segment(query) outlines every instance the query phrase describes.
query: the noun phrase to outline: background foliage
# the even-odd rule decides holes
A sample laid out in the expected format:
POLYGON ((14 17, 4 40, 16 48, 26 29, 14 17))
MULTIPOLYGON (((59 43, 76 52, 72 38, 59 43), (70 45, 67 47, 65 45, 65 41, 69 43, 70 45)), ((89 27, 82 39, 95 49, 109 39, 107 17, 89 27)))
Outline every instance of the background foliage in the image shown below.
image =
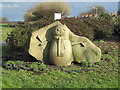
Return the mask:
POLYGON ((108 11, 102 6, 96 5, 90 6, 90 8, 88 11, 82 12, 79 14, 79 16, 89 14, 98 14, 98 15, 102 13, 107 13, 108 15, 108 11))
MULTIPOLYGON (((80 36, 84 36, 91 40, 101 39, 108 36, 109 35, 115 34, 114 33, 113 26, 114 28, 112 21, 108 20, 104 20, 92 19, 82 20, 78 18, 65 18, 60 20, 59 20, 62 24, 66 24, 71 31, 75 34, 80 36)), ((17 25, 15 29, 16 30, 14 30, 9 34, 8 35, 7 42, 12 48, 17 49, 23 49, 24 45, 25 47, 28 40, 29 42, 29 36, 31 35, 32 31, 37 30, 40 28, 41 28, 50 24, 55 21, 51 19, 48 20, 43 19, 33 22, 28 22, 24 24, 21 25, 17 25)))
POLYGON ((114 21, 114 34, 120 36, 120 15, 119 15, 113 19, 114 21))

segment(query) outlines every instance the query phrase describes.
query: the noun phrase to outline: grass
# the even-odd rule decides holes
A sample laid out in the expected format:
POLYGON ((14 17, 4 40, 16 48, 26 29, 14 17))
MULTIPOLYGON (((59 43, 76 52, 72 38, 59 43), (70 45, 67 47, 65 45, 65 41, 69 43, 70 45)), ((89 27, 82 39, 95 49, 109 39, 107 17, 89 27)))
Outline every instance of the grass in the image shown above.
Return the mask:
POLYGON ((3 24, 1 25, 0 23, 0 41, 5 41, 7 37, 7 33, 9 33, 14 29, 9 27, 8 28, 8 24, 3 24), (2 36, 2 37, 1 38, 1 36, 2 36))
MULTIPOLYGON (((14 28, 10 28, 9 29, 8 24, 2 24, 4 23, 0 24, 0 42, 5 41, 7 37, 7 33, 10 33, 13 29, 14 28)), ((6 51, 3 52, 2 54, 2 49, 4 48, 4 51, 6 48, 8 51, 7 47, 8 49, 8 46, 4 46, 2 47, 1 45, 0 48, 0 61, 1 59, 3 53, 7 53, 6 51)), ((2 77, 0 77, 0 90, 2 87, 2 77)), ((0 76, 2 76, 2 68, 0 66, 0 76)), ((1 60, 0 63, 2 63, 2 62, 1 60)))
MULTIPOLYGON (((3 68, 0 68, 2 71, 2 85, 0 85, 1 88, 117 88, 119 87, 118 82, 118 54, 119 50, 115 49, 110 51, 106 54, 102 54, 102 58, 100 62, 94 63, 96 64, 91 67, 88 67, 84 66, 84 67, 79 64, 72 64, 71 66, 63 67, 59 67, 52 65, 46 65, 40 62, 36 61, 31 61, 30 58, 26 58, 24 53, 17 52, 13 52, 10 47, 11 46, 6 45, 1 47, 3 50, 2 54, 3 58, 3 62, 4 66, 3 68), (30 69, 32 70, 25 70, 20 67, 32 68, 30 69), (17 66, 16 68, 12 65, 16 65, 17 66)), ((4 41, 6 37, 6 33, 11 31, 12 29, 4 26, 3 31, 5 34, 2 36, 4 37, 3 39, 4 41)), ((103 43, 103 41, 99 41, 98 43, 103 43)))
POLYGON ((4 63, 9 64, 11 63, 21 67, 24 67, 33 68, 33 70, 27 71, 28 70, 19 69, 15 69, 9 66, 9 68, 7 67, 3 68, 2 74, 3 79, 2 80, 2 88, 118 88, 118 60, 117 56, 118 50, 113 50, 107 54, 102 54, 102 60, 91 67, 83 67, 78 64, 65 67, 60 67, 48 68, 54 66, 46 65, 44 64, 39 62, 21 61, 10 59, 6 61, 3 61, 4 63), (43 68, 45 70, 40 70, 43 68), (116 57, 114 56, 115 54, 116 56, 116 57))

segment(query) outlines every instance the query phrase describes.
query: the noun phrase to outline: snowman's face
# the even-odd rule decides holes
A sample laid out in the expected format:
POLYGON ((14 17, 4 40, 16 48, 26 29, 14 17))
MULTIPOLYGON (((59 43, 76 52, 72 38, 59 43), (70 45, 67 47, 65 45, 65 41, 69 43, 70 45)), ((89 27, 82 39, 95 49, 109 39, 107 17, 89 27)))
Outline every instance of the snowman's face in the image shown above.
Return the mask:
POLYGON ((56 27, 53 33, 55 34, 53 35, 60 36, 64 36, 68 35, 68 31, 64 25, 60 25, 56 27))

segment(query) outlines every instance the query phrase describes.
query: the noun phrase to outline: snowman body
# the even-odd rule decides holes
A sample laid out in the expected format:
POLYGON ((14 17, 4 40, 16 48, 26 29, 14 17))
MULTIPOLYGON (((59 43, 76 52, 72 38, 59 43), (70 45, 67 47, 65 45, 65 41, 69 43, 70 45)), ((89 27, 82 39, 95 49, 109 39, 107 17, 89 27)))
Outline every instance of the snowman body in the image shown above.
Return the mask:
POLYGON ((56 26, 56 27, 52 33, 53 35, 53 41, 51 42, 50 51, 50 59, 52 63, 58 66, 66 66, 71 65, 72 60, 73 62, 72 57, 72 50, 71 43, 69 39, 69 30, 66 29, 62 26, 64 25, 58 25, 60 26, 56 26))

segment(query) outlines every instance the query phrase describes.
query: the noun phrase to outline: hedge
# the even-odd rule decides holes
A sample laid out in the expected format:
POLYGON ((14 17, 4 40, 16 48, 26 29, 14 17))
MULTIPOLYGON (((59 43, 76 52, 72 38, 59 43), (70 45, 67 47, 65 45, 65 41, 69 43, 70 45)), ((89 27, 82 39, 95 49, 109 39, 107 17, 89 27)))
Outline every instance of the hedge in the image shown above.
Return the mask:
MULTIPOLYGON (((60 20, 59 20, 62 24, 66 24, 71 31, 75 34, 80 36, 84 36, 90 39, 90 40, 94 40, 103 38, 107 36, 108 35, 112 35, 114 30, 113 27, 113 25, 111 21, 109 20, 105 20, 89 19, 85 19, 81 20, 80 18, 65 18, 60 20)), ((9 34, 8 35, 6 42, 15 50, 19 49, 20 50, 24 50, 29 43, 30 36, 33 31, 38 30, 38 29, 48 25, 56 21, 49 19, 50 20, 41 19, 41 20, 33 22, 28 22, 24 24, 20 25, 17 25, 13 31, 9 34)))

